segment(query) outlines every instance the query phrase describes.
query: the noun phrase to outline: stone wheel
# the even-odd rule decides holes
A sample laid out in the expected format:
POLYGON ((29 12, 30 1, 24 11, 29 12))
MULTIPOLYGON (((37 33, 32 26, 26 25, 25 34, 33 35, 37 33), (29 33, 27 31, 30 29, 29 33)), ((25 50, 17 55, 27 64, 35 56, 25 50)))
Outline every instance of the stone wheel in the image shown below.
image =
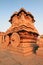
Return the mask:
POLYGON ((13 33, 11 36, 11 43, 12 47, 17 47, 18 46, 20 42, 20 38, 18 34, 19 33, 13 33))

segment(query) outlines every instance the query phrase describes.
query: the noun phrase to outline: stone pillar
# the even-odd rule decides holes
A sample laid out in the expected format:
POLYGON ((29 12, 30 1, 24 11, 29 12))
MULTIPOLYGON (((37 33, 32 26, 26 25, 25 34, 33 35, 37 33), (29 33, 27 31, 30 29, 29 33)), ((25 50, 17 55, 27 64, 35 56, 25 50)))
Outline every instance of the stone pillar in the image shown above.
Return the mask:
POLYGON ((4 49, 8 47, 9 41, 9 36, 7 34, 4 39, 4 41, 2 45, 3 50, 4 49))
POLYGON ((0 43, 1 45, 4 41, 4 34, 2 32, 0 35, 0 43))
POLYGON ((2 35, 0 35, 0 45, 2 42, 2 35))

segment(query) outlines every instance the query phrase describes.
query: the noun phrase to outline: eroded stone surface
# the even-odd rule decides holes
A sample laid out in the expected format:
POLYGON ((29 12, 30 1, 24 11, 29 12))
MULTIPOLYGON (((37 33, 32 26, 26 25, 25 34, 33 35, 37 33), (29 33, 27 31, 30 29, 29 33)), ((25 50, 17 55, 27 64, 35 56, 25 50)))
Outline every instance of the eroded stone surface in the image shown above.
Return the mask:
MULTIPOLYGON (((30 49, 32 52, 32 48, 33 49, 31 45, 32 43, 36 44, 37 43, 38 33, 38 32, 34 25, 35 20, 34 19, 33 15, 29 12, 27 12, 23 9, 22 9, 18 12, 13 14, 10 19, 9 21, 11 22, 11 26, 5 33, 4 37, 4 41, 2 45, 2 48, 6 48, 12 46, 10 47, 14 47, 12 48, 19 52, 24 53, 26 54, 28 50, 28 54, 30 49)), ((3 41, 0 35, 1 40, 0 41, 1 43, 3 41)), ((2 35, 2 37, 3 37, 3 36, 2 35)))
POLYGON ((9 21, 11 23, 11 27, 5 32, 6 33, 0 32, 0 65, 43 65, 42 61, 43 63, 43 56, 42 58, 43 55, 42 50, 43 52, 42 48, 43 50, 43 36, 41 36, 38 38, 39 33, 38 32, 34 25, 35 20, 34 19, 33 15, 29 12, 27 12, 23 9, 22 9, 18 12, 14 13, 11 17, 9 21))

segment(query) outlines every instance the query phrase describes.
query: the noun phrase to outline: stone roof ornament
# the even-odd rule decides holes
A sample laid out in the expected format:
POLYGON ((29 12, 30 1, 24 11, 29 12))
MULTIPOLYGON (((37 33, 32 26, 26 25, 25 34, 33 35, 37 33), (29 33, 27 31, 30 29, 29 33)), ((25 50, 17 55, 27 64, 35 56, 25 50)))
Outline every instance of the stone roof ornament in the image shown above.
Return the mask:
POLYGON ((20 13, 22 15, 23 14, 27 16, 32 18, 33 21, 31 22, 35 22, 33 15, 29 12, 28 12, 23 8, 22 8, 18 11, 20 12, 15 12, 11 17, 9 21, 10 22, 12 23, 12 19, 14 16, 18 16, 16 17, 20 16, 20 13))

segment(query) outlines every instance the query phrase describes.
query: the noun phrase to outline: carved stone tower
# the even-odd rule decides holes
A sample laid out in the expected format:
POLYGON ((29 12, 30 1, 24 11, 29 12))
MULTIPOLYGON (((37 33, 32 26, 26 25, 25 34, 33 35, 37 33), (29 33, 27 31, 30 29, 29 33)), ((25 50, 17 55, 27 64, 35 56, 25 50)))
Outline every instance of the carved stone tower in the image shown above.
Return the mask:
POLYGON ((19 52, 23 54, 27 54, 33 50, 33 49, 32 45, 35 44, 36 44, 38 36, 39 35, 38 32, 34 26, 34 22, 35 22, 33 15, 29 12, 26 12, 22 7, 19 12, 15 12, 11 17, 9 21, 11 23, 11 27, 7 30, 4 37, 5 37, 6 41, 8 40, 10 42, 5 43, 8 45, 8 44, 12 46, 14 49, 14 50, 19 52), (8 38, 8 36, 9 36, 9 37, 8 38))
POLYGON ((38 36, 39 35, 38 32, 34 26, 34 22, 35 22, 33 15, 29 12, 26 12, 22 7, 19 12, 15 12, 11 17, 9 21, 11 23, 11 27, 6 31, 6 36, 7 34, 10 38, 10 43, 15 49, 15 50, 24 54, 26 54, 30 52, 30 50, 31 52, 33 47, 31 46, 34 44, 36 44, 38 36))

